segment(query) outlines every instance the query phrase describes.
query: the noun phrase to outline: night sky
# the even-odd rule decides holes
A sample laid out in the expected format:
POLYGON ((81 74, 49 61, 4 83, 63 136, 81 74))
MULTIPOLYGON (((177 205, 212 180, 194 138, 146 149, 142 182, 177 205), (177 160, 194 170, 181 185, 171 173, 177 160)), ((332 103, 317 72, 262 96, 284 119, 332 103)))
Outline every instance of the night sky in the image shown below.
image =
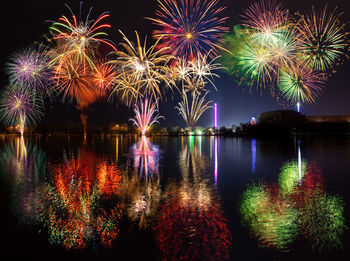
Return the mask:
MULTIPOLYGON (((0 65, 3 69, 9 55, 14 52, 36 41, 43 41, 43 34, 48 34, 49 20, 56 20, 62 15, 69 16, 69 12, 64 3, 68 4, 77 15, 80 1, 42 0, 28 0, 26 1, 6 1, 6 5, 2 7, 1 22, 1 31, 2 43, 0 65)), ((267 91, 261 94, 258 90, 251 93, 234 83, 231 76, 219 71, 220 78, 215 80, 218 91, 212 90, 206 97, 218 103, 219 120, 219 126, 228 126, 249 121, 251 117, 265 111, 283 109, 267 91)), ((158 5, 156 0, 127 0, 123 1, 111 0, 104 0, 94 1, 83 1, 82 18, 86 15, 90 7, 94 6, 90 18, 96 18, 104 11, 109 11, 111 16, 107 22, 112 25, 112 29, 108 31, 109 37, 116 44, 121 41, 121 36, 117 29, 121 29, 130 39, 134 39, 134 30, 138 31, 143 39, 146 34, 151 44, 155 41, 150 37, 152 30, 156 28, 144 17, 155 17, 154 13, 158 5)), ((337 71, 327 82, 326 88, 315 104, 301 106, 302 113, 309 115, 327 115, 350 114, 350 105, 349 101, 350 93, 349 83, 350 79, 350 61, 346 60, 343 64, 337 67, 337 71)), ((126 122, 132 115, 131 110, 115 103, 98 102, 89 107, 89 123, 96 125, 105 125, 111 122, 126 122)), ((284 5, 293 12, 311 10, 312 5, 321 8, 327 3, 330 10, 337 6, 343 13, 343 21, 350 21, 350 0, 286 0, 284 5)), ((44 123, 55 122, 80 121, 79 113, 75 108, 74 104, 62 104, 58 102, 46 105, 44 123)), ((160 113, 167 119, 160 122, 164 126, 186 126, 174 107, 181 97, 175 91, 174 94, 168 93, 166 100, 160 105, 160 113)), ((226 25, 231 27, 239 22, 239 16, 252 1, 234 0, 220 0, 221 5, 228 6, 223 15, 229 17, 226 25)), ((207 110, 197 124, 205 127, 213 124, 212 110, 207 110)), ((5 87, 8 81, 8 77, 2 68, 1 73, 1 87, 5 87)), ((295 109, 291 106, 285 109, 295 109)), ((349 24, 346 31, 350 31, 349 24)))

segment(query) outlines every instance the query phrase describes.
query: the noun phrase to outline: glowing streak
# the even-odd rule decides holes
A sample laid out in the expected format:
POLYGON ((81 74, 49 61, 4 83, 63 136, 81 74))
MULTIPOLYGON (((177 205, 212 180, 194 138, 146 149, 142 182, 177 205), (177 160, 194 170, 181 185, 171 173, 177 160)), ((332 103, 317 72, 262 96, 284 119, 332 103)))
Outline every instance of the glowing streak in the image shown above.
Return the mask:
POLYGON ((300 102, 297 102, 297 112, 300 112, 300 102))
POLYGON ((299 181, 299 185, 301 185, 302 181, 302 164, 301 155, 300 140, 298 142, 298 167, 299 181))
POLYGON ((116 165, 118 162, 118 158, 119 152, 118 148, 119 150, 119 145, 118 147, 119 143, 118 145, 119 141, 119 137, 117 135, 116 140, 116 165))

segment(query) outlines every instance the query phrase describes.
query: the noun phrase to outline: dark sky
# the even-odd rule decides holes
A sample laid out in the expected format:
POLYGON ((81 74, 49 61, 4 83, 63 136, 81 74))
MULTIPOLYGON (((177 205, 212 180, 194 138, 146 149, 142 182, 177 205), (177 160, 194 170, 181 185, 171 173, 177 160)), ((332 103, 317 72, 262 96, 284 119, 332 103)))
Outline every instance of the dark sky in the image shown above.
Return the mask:
MULTIPOLYGON (((3 47, 1 49, 0 65, 2 69, 9 55, 35 41, 41 41, 43 35, 48 33, 49 20, 55 20, 63 14, 69 16, 69 11, 63 4, 67 3, 78 14, 80 0, 70 0, 66 1, 56 0, 28 0, 26 1, 6 1, 6 7, 2 8, 0 19, 1 23, 1 34, 3 47)), ((215 80, 218 91, 211 91, 207 97, 218 103, 219 121, 219 126, 228 126, 243 122, 248 122, 253 115, 257 117, 260 112, 283 109, 267 91, 264 93, 243 91, 241 86, 236 86, 228 74, 220 72, 220 78, 215 80)), ((88 0, 83 2, 83 17, 93 5, 91 17, 95 18, 104 11, 109 11, 111 16, 108 22, 112 25, 112 29, 108 31, 111 40, 117 43, 121 41, 121 37, 118 31, 120 28, 130 39, 134 36, 132 31, 137 30, 141 36, 150 35, 155 27, 144 17, 153 17, 157 4, 157 0, 100 0, 96 1, 88 0)), ((303 105, 302 112, 308 115, 325 115, 350 114, 350 105, 349 100, 350 94, 349 83, 350 61, 346 61, 337 68, 337 72, 327 81, 326 88, 315 104, 303 105)), ((126 122, 132 112, 123 106, 99 102, 91 106, 89 113, 89 121, 95 124, 106 124, 112 121, 117 122, 126 122)), ((344 21, 350 21, 350 0, 285 0, 285 4, 292 12, 310 10, 312 5, 321 8, 327 3, 330 10, 337 6, 344 13, 343 17, 344 21)), ((80 121, 79 113, 72 104, 65 104, 56 103, 48 105, 44 122, 56 121, 60 122, 69 121, 80 121)), ((165 116, 166 120, 162 121, 162 125, 173 126, 177 125, 184 126, 184 123, 174 107, 181 97, 176 93, 167 97, 167 102, 162 103, 160 109, 161 114, 165 116)), ((242 12, 253 1, 233 0, 220 0, 221 5, 228 6, 223 15, 228 17, 227 26, 231 27, 239 22, 239 16, 242 12)), ((198 124, 204 126, 212 125, 212 109, 204 113, 198 124)), ((5 71, 1 70, 1 87, 6 85, 8 81, 5 71)), ((294 109, 293 106, 287 108, 294 109)))

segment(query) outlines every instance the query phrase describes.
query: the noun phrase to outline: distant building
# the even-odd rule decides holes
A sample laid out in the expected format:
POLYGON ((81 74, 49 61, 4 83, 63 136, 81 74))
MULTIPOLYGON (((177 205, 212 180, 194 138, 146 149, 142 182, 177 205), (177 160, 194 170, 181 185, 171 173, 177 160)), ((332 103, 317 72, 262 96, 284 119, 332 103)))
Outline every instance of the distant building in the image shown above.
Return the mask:
POLYGON ((272 123, 291 122, 300 122, 308 120, 306 119, 305 115, 302 114, 293 110, 278 110, 274 111, 266 112, 259 114, 258 121, 260 124, 263 123, 272 123))
POLYGON ((306 118, 308 121, 315 122, 350 122, 350 115, 338 115, 336 116, 306 116, 306 118))
POLYGON ((265 112, 260 114, 258 119, 259 123, 282 123, 290 122, 294 123, 299 122, 306 122, 325 123, 329 123, 346 122, 350 123, 350 115, 345 115, 325 116, 319 115, 321 116, 307 116, 293 110, 277 110, 275 111, 265 112))

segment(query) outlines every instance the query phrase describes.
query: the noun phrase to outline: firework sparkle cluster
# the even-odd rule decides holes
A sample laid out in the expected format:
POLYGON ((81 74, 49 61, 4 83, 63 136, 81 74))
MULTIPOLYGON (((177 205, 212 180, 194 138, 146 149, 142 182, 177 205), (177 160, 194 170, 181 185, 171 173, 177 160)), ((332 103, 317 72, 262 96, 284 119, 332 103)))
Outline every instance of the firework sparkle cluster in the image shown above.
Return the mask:
POLYGON ((263 0, 252 4, 241 15, 241 24, 234 26, 232 32, 226 35, 226 47, 232 54, 226 54, 223 63, 238 81, 251 87, 255 86, 259 89, 267 89, 278 99, 282 98, 290 102, 314 103, 325 87, 326 81, 330 74, 334 73, 337 65, 347 57, 348 45, 347 34, 345 30, 345 25, 341 20, 343 14, 336 9, 332 10, 326 6, 321 9, 312 8, 310 12, 292 14, 280 1, 272 0, 263 0))

